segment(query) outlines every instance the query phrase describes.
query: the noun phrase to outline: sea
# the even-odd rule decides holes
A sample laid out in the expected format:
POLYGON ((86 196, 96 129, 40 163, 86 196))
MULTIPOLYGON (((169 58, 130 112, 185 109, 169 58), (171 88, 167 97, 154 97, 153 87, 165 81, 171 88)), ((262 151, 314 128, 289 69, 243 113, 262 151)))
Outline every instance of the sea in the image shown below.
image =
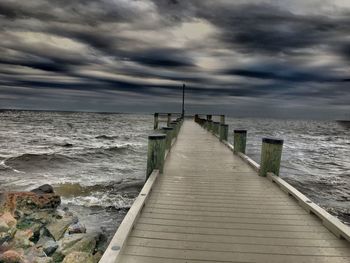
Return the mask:
MULTIPOLYGON (((0 192, 30 190, 43 184, 51 184, 62 199, 62 205, 76 214, 89 231, 101 231, 111 238, 143 186, 145 179, 147 152, 147 136, 153 132, 153 116, 149 114, 134 114, 32 111, 2 110, 0 116, 0 192)), ((263 137, 279 138, 284 140, 281 170, 280 176, 322 207, 345 223, 350 225, 350 129, 333 121, 292 120, 245 118, 225 118, 230 128, 230 140, 232 144, 232 129, 244 129, 248 130, 246 154, 256 161, 260 161, 261 141, 263 137)))

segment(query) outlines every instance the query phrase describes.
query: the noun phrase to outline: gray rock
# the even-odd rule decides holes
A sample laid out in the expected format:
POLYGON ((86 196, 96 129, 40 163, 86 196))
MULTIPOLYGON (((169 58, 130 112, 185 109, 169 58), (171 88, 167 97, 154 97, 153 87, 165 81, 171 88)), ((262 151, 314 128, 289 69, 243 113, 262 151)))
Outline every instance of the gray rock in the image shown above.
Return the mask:
POLYGON ((38 242, 37 241, 36 247, 42 247, 43 250, 47 256, 51 256, 56 250, 58 248, 58 244, 53 238, 46 236, 41 236, 41 237, 38 242))
POLYGON ((82 224, 79 222, 74 224, 73 224, 68 227, 68 233, 71 234, 82 233, 86 233, 86 227, 82 224))
POLYGON ((54 220, 46 226, 47 231, 48 231, 53 238, 57 241, 62 238, 69 226, 77 221, 77 218, 75 217, 70 217, 66 218, 58 219, 54 220))
POLYGON ((54 263, 53 259, 50 257, 37 257, 35 258, 33 263, 54 263))
POLYGON ((73 252, 71 253, 65 257, 62 263, 83 263, 81 262, 88 263, 93 263, 95 262, 93 257, 91 254, 84 252, 73 252))
POLYGON ((58 247, 58 245, 56 241, 52 240, 51 240, 47 242, 46 242, 43 247, 43 249, 46 255, 50 256, 51 255, 55 252, 58 247))
POLYGON ((30 191, 35 193, 38 194, 49 194, 54 193, 54 190, 52 186, 48 184, 43 184, 45 185, 39 186, 39 187, 32 190, 30 191))
POLYGON ((75 234, 65 237, 61 240, 58 242, 59 246, 58 248, 52 256, 56 262, 62 260, 64 257, 73 252, 85 252, 89 254, 93 253, 95 249, 97 241, 99 238, 100 234, 98 233, 91 233, 87 234, 75 234))

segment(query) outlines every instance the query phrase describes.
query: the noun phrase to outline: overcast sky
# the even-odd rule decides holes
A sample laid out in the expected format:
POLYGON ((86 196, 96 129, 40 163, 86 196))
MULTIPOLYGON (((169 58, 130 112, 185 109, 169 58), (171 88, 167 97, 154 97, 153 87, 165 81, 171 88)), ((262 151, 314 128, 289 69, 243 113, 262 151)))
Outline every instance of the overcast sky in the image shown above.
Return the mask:
POLYGON ((182 82, 187 84, 187 111, 223 113, 239 116, 305 118, 350 118, 350 0, 192 0, 28 0, 0 0, 0 108, 46 109, 131 112, 180 111, 182 82))

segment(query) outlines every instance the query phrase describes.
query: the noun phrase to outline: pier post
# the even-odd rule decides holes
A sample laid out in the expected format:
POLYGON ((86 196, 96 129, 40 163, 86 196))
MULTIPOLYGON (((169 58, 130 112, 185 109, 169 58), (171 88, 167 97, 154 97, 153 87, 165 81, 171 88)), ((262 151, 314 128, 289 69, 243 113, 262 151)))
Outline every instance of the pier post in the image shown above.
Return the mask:
POLYGON ((213 128, 213 121, 212 120, 208 120, 207 130, 210 132, 212 132, 213 128))
POLYGON ((267 172, 271 172, 278 176, 279 175, 280 165, 282 153, 283 144, 283 140, 277 139, 263 138, 262 141, 261 159, 259 175, 262 176, 266 176, 267 172))
POLYGON ((167 116, 167 126, 170 127, 171 117, 171 113, 168 113, 167 116))
POLYGON ((162 127, 162 130, 166 136, 166 149, 168 149, 168 151, 171 147, 171 143, 173 138, 173 128, 171 127, 162 127))
POLYGON ((213 122, 213 134, 219 135, 219 127, 220 123, 218 122, 213 122))
POLYGON ((178 133, 178 122, 177 121, 173 121, 170 123, 170 127, 174 128, 173 129, 173 133, 174 137, 177 137, 178 133))
POLYGON ((146 181, 154 169, 158 169, 161 173, 163 172, 166 141, 166 135, 164 134, 153 134, 155 135, 150 135, 148 138, 148 153, 147 164, 147 168, 146 181))
POLYGON ((246 143, 247 131, 245 130, 234 130, 234 152, 238 153, 239 152, 243 153, 244 155, 246 152, 246 143))
POLYGON ((207 115, 207 120, 209 120, 207 121, 212 120, 212 115, 207 115))
POLYGON ((220 115, 220 124, 225 124, 225 115, 220 115))
POLYGON ((159 113, 154 113, 154 130, 158 129, 159 117, 159 113))
POLYGON ((220 141, 227 141, 228 137, 228 133, 229 125, 225 124, 220 124, 220 141))

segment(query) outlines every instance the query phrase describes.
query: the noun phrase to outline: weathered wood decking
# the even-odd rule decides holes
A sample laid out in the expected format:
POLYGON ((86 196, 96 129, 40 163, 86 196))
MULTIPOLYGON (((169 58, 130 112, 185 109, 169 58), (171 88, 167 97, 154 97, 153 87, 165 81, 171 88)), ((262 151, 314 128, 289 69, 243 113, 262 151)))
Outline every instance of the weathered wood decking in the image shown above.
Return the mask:
POLYGON ((184 121, 177 141, 166 160, 164 174, 159 175, 145 204, 119 255, 117 262, 139 263, 192 262, 260 262, 273 263, 304 262, 309 263, 332 262, 350 262, 350 249, 349 242, 339 239, 325 228, 317 217, 306 212, 295 200, 266 178, 257 176, 257 172, 236 155, 231 152, 227 147, 211 134, 192 121, 184 121))

